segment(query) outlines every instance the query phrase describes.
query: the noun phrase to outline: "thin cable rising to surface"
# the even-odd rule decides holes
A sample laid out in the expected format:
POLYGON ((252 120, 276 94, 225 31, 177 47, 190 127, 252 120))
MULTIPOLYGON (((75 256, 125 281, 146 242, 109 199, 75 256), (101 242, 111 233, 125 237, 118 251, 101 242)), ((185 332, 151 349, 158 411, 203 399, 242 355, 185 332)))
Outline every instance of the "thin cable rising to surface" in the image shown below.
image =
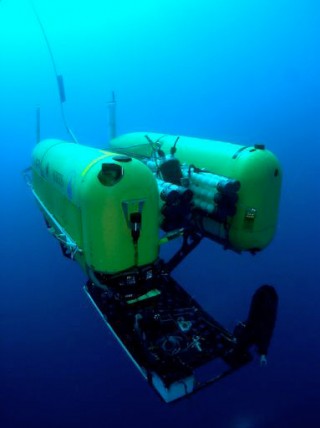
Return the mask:
POLYGON ((52 51, 51 46, 44 27, 36 8, 33 1, 31 0, 29 2, 34 14, 39 26, 47 47, 48 52, 50 57, 53 69, 55 75, 58 88, 60 103, 61 113, 63 121, 64 126, 67 132, 75 143, 79 143, 73 132, 69 126, 67 121, 64 109, 64 104, 66 100, 64 85, 63 76, 60 74, 58 72, 54 56, 52 51))

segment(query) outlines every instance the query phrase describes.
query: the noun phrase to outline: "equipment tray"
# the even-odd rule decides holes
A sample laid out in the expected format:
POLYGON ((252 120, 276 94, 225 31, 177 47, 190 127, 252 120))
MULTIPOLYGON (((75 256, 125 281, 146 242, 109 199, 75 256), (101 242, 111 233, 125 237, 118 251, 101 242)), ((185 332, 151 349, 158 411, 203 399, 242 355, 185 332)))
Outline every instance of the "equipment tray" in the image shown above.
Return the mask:
POLYGON ((86 283, 85 290, 94 305, 108 326, 146 379, 160 395, 164 401, 170 402, 193 393, 206 386, 213 383, 226 376, 250 361, 253 357, 247 352, 241 355, 235 351, 236 343, 233 335, 222 326, 212 317, 168 274, 160 274, 153 282, 153 290, 152 297, 141 300, 136 299, 133 303, 124 302, 115 298, 113 294, 97 286, 91 280, 86 283))

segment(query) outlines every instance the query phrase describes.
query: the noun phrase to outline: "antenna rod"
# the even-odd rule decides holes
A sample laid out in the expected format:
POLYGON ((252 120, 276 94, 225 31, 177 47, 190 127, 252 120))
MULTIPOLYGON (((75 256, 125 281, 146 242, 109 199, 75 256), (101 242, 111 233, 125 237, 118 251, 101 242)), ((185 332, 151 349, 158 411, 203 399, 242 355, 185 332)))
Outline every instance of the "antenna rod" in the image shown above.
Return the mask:
POLYGON ((109 110, 109 139, 111 140, 116 137, 116 102, 115 93, 116 92, 112 91, 112 95, 111 100, 108 104, 109 110))
POLYGON ((36 142, 39 143, 41 139, 41 113, 39 105, 36 110, 36 142))

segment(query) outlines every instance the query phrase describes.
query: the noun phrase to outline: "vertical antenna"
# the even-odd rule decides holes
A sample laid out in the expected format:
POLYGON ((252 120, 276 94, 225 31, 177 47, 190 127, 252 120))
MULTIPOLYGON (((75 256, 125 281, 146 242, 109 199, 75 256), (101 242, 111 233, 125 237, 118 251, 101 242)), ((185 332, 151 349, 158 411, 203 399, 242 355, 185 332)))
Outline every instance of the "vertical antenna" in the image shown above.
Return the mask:
POLYGON ((116 137, 116 104, 115 93, 116 92, 112 91, 111 101, 108 103, 109 117, 109 140, 110 140, 116 137))
POLYGON ((39 143, 41 139, 41 113, 39 105, 36 110, 36 143, 39 143))

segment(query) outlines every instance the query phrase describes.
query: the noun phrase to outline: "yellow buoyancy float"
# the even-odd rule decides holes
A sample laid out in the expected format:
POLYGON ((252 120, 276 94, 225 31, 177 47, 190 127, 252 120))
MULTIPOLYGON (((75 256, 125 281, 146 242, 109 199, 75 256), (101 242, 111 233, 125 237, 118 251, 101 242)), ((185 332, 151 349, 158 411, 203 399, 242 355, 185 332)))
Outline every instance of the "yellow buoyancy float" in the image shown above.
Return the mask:
POLYGON ((159 217, 157 184, 151 171, 141 162, 133 158, 102 150, 53 139, 40 142, 34 147, 32 163, 32 176, 33 190, 43 212, 48 225, 56 236, 63 244, 67 244, 63 234, 74 243, 75 252, 74 257, 84 269, 107 274, 112 274, 152 263, 158 258, 158 237, 159 217))

